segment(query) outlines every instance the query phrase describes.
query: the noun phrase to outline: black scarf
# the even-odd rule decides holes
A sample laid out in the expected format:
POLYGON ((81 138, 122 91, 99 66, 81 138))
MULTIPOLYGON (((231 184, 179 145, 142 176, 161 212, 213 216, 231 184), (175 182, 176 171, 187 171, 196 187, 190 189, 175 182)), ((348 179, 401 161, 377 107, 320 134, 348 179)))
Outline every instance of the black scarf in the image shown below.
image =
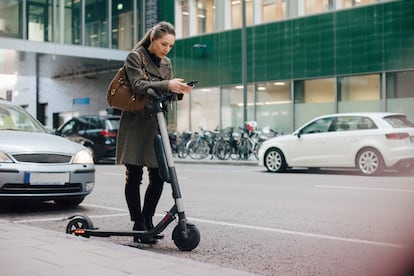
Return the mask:
POLYGON ((161 59, 157 56, 149 51, 148 49, 144 47, 146 50, 151 59, 157 67, 161 67, 160 66, 161 59))

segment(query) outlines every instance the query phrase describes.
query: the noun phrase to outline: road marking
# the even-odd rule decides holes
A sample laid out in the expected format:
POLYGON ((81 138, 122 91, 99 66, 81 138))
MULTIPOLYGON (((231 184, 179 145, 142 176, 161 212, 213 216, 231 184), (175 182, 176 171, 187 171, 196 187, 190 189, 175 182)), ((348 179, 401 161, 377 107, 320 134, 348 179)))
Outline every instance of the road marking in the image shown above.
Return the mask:
MULTIPOLYGON (((188 220, 198 222, 217 225, 239 228, 253 230, 258 231, 262 231, 285 234, 301 236, 306 237, 316 238, 339 241, 371 245, 396 248, 402 249, 406 249, 410 248, 409 246, 398 244, 367 240, 348 238, 343 237, 311 233, 289 230, 276 228, 272 228, 256 226, 241 224, 218 221, 203 219, 194 218, 188 217, 188 220)), ((104 215, 88 215, 89 218, 98 218, 124 216, 129 216, 128 210, 119 208, 90 204, 82 204, 82 206, 86 206, 103 209, 126 212, 124 213, 120 213, 104 215)), ((45 222, 46 221, 63 221, 68 219, 68 217, 61 218, 48 218, 36 219, 13 221, 15 223, 45 222)), ((166 214, 155 214, 155 216, 160 217, 164 217, 166 214)))
MULTIPOLYGON (((66 217, 61 217, 45 218, 35 219, 21 220, 17 220, 11 221, 14 223, 23 223, 40 222, 59 221, 63 221, 68 220, 68 219, 70 216, 66 217)), ((117 214, 99 215, 88 215, 89 218, 95 218, 112 217, 127 216, 130 214, 126 213, 119 213, 117 214)), ((76 213, 75 215, 72 216, 76 216, 76 213)))
POLYGON ((396 192, 403 192, 414 193, 414 190, 398 189, 380 188, 359 187, 351 186, 343 186, 325 185, 315 185, 315 187, 322 188, 341 189, 363 190, 373 191, 377 191, 396 192))
POLYGON ((188 218, 189 220, 219 225, 226 226, 241 228, 253 230, 272 232, 280 233, 285 234, 295 235, 308 237, 325 239, 341 241, 356 243, 374 245, 379 246, 406 249, 411 247, 399 244, 389 243, 374 241, 358 239, 346 238, 335 236, 326 235, 295 231, 288 230, 275 228, 271 228, 255 226, 224 222, 207 220, 204 219, 188 218))
POLYGON ((128 212, 128 210, 127 209, 112 207, 103 206, 99 205, 91 204, 83 204, 80 206, 87 206, 97 208, 109 210, 116 211, 124 212, 128 212))

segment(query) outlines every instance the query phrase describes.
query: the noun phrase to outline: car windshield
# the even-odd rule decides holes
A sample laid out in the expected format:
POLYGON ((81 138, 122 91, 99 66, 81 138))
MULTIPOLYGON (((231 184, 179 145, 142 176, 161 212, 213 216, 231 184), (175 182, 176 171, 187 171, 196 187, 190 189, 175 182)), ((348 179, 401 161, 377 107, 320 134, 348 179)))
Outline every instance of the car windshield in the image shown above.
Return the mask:
POLYGON ((328 131, 332 121, 335 118, 323 118, 319 119, 310 123, 304 127, 300 130, 300 134, 309 134, 316 133, 327 132, 328 131))
POLYGON ((396 115, 392 116, 384 117, 384 120, 389 123, 392 127, 397 128, 403 128, 410 127, 414 127, 414 123, 407 119, 406 116, 400 115, 396 115))
POLYGON ((107 127, 108 129, 113 130, 117 130, 119 129, 119 125, 120 121, 119 118, 111 118, 106 121, 107 127))
POLYGON ((25 111, 17 107, 10 105, 0 105, 0 130, 26 131, 29 132, 38 132, 45 133, 46 131, 40 124, 25 111))

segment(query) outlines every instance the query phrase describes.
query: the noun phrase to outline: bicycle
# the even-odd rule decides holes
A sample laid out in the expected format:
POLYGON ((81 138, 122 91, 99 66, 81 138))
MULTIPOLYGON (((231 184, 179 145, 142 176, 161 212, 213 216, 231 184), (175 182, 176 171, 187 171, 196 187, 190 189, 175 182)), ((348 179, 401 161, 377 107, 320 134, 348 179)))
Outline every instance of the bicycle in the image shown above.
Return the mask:
POLYGON ((258 160, 258 150, 260 146, 267 138, 261 135, 260 132, 256 131, 256 122, 252 121, 253 122, 247 122, 246 125, 245 129, 242 129, 242 134, 238 144, 238 150, 240 158, 247 161, 250 157, 252 153, 257 160, 258 160))
POLYGON ((217 141, 215 147, 215 155, 218 159, 223 160, 227 160, 230 158, 234 160, 236 160, 240 159, 240 157, 238 151, 238 139, 235 139, 241 134, 234 132, 234 127, 229 127, 227 131, 222 130, 221 135, 221 136, 217 141))
POLYGON ((186 146, 188 142, 192 136, 192 132, 187 132, 189 131, 181 133, 182 134, 177 137, 176 143, 176 151, 177 157, 181 159, 185 159, 188 155, 188 151, 186 146))
POLYGON ((186 146, 188 153, 188 154, 192 159, 199 160, 206 158, 211 152, 212 154, 213 140, 213 132, 205 131, 202 127, 200 133, 195 133, 196 136, 189 140, 186 146))
POLYGON ((229 142, 226 139, 226 135, 222 129, 219 133, 218 138, 217 138, 213 148, 213 155, 215 155, 218 159, 222 160, 226 160, 230 158, 231 147, 229 142))

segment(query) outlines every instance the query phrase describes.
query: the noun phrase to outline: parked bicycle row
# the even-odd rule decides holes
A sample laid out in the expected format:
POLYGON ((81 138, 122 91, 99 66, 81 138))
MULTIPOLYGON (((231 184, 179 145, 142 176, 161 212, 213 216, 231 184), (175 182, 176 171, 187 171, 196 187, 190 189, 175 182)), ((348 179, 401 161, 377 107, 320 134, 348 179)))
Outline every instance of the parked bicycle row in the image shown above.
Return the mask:
POLYGON ((281 133, 271 129, 264 130, 257 132, 255 122, 248 122, 245 127, 229 127, 224 129, 206 130, 202 128, 197 132, 170 133, 170 138, 173 154, 179 158, 185 158, 189 157, 192 159, 199 160, 207 158, 225 160, 231 159, 236 160, 248 160, 254 157, 257 161, 257 153, 261 143, 269 138, 280 135, 281 133))

